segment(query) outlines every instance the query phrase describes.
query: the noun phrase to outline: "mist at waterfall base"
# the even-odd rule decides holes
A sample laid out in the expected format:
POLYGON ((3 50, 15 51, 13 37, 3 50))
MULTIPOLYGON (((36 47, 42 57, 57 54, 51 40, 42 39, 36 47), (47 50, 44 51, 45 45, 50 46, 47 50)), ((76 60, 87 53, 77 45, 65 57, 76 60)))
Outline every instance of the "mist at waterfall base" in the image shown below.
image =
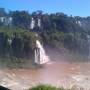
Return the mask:
POLYGON ((59 61, 57 62, 71 63, 78 63, 83 62, 84 63, 90 61, 90 45, 89 47, 90 43, 90 39, 88 39, 88 47, 85 48, 87 48, 85 52, 85 55, 80 53, 77 53, 73 52, 75 51, 71 52, 64 48, 59 48, 59 49, 55 47, 53 47, 49 45, 47 45, 43 46, 38 39, 37 41, 36 39, 36 47, 40 48, 40 62, 37 62, 37 59, 34 60, 36 60, 35 63, 40 64, 46 64, 50 63, 51 65, 52 62, 56 62, 59 61))
MULTIPOLYGON (((70 63, 74 63, 79 62, 77 63, 81 62, 82 63, 90 61, 90 57, 89 59, 90 54, 89 49, 88 50, 88 53, 86 55, 82 55, 78 53, 70 52, 69 52, 64 48, 59 48, 59 49, 52 46, 45 44, 47 45, 43 44, 43 46, 39 40, 37 40, 36 43, 37 43, 37 47, 41 48, 40 49, 40 58, 41 62, 37 63, 39 62, 35 61, 35 54, 32 59, 23 59, 15 60, 17 59, 13 60, 7 58, 7 60, 5 59, 1 59, 0 62, 0 69, 4 69, 2 68, 6 69, 6 68, 10 69, 8 68, 13 69, 35 69, 33 68, 37 69, 38 68, 36 64, 36 63, 38 64, 42 64, 42 65, 44 64, 43 68, 45 65, 53 64, 51 63, 56 62, 70 63)), ((90 43, 88 42, 88 49, 89 48, 90 44, 89 46, 90 43)), ((87 52, 87 49, 86 50, 87 52)))

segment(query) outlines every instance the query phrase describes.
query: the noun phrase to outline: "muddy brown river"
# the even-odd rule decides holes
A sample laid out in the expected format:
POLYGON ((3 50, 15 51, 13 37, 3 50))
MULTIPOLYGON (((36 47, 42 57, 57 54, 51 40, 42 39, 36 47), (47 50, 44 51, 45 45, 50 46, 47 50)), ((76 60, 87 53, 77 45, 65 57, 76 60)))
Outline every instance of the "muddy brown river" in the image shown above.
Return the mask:
MULTIPOLYGON (((64 88, 83 88, 85 90, 90 90, 90 63, 89 61, 83 62, 78 62, 78 60, 74 61, 68 61, 69 59, 67 56, 68 55, 63 55, 57 51, 56 53, 54 52, 52 52, 52 56, 50 52, 52 51, 47 52, 50 53, 49 56, 54 60, 52 60, 48 63, 47 64, 42 66, 43 67, 35 68, 24 68, 20 69, 22 68, 14 69, 16 68, 8 69, 9 68, 0 69, 0 85, 2 85, 11 89, 12 90, 26 90, 30 87, 40 84, 48 84, 53 85, 58 87, 62 87, 63 86, 64 88)), ((79 89, 75 89, 77 90, 79 89)), ((72 57, 71 59, 72 60, 72 57)))

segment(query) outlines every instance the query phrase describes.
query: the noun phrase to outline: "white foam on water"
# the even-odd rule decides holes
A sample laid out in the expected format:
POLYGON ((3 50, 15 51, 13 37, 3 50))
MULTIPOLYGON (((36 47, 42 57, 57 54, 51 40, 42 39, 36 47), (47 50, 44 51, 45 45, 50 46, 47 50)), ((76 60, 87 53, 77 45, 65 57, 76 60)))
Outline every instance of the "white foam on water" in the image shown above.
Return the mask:
POLYGON ((81 75, 76 75, 72 76, 72 79, 76 81, 75 82, 74 84, 76 87, 83 88, 83 90, 90 90, 90 77, 89 76, 80 74, 81 75))
POLYGON ((71 77, 78 82, 83 80, 84 78, 84 76, 82 75, 78 75, 71 77))

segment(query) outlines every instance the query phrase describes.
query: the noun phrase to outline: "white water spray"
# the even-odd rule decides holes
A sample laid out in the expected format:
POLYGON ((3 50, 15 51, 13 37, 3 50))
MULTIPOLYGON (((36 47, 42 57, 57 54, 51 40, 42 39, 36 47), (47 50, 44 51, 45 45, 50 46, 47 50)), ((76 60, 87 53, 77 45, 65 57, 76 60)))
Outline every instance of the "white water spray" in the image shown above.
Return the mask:
POLYGON ((40 64, 44 64, 49 62, 50 60, 48 56, 47 56, 45 51, 39 40, 36 40, 36 44, 35 55, 35 63, 40 64))

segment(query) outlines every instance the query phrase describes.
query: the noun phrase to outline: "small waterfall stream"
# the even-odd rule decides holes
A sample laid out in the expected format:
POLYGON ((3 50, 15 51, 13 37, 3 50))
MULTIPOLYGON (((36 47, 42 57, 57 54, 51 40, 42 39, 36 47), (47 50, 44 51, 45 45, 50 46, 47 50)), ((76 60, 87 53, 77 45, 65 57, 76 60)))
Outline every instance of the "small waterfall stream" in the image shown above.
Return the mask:
POLYGON ((49 62, 50 60, 48 56, 47 56, 45 51, 39 40, 36 40, 36 44, 35 55, 35 63, 40 64, 44 64, 49 62))
POLYGON ((33 17, 31 21, 30 27, 32 30, 35 26, 35 21, 33 17))

